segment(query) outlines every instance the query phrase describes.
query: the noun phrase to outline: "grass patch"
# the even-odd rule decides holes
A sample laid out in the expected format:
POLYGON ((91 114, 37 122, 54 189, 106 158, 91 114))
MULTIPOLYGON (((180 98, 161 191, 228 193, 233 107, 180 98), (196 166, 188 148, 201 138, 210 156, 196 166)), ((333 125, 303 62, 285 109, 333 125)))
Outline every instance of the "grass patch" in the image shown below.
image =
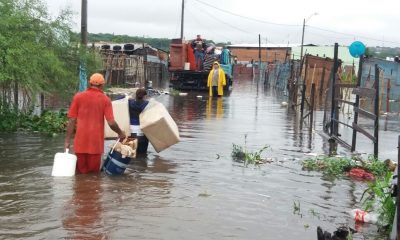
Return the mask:
POLYGON ((238 145, 233 143, 232 147, 232 151, 231 155, 234 160, 239 162, 243 162, 246 167, 249 164, 261 164, 266 162, 266 159, 262 157, 262 153, 268 149, 269 148, 268 144, 261 149, 257 151, 249 151, 247 148, 247 133, 245 136, 245 142, 244 146, 238 145))
POLYGON ((353 158, 341 157, 333 157, 322 156, 312 159, 305 159, 302 163, 303 170, 314 171, 320 171, 325 175, 337 177, 337 176, 341 176, 352 169, 356 167, 364 169, 369 172, 373 174, 377 177, 381 177, 385 175, 388 171, 387 165, 382 161, 376 159, 370 156, 367 160, 362 160, 353 158))

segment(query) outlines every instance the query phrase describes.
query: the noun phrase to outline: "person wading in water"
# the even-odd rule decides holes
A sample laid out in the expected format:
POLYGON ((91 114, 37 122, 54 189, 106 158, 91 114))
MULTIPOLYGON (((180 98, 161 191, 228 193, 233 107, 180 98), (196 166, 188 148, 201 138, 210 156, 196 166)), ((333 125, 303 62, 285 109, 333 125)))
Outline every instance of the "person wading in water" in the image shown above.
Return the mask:
POLYGON ((214 62, 213 64, 213 68, 210 72, 208 76, 207 87, 209 87, 209 95, 210 97, 215 96, 222 97, 223 95, 223 89, 226 84, 226 80, 225 73, 221 67, 220 69, 220 66, 218 62, 214 62))
POLYGON ((100 172, 101 157, 104 150, 104 118, 106 120, 112 130, 115 131, 120 139, 124 139, 126 137, 124 132, 120 128, 114 119, 111 101, 104 93, 102 90, 105 83, 104 77, 100 73, 96 73, 91 76, 89 81, 90 86, 86 91, 78 93, 73 98, 68 114, 68 119, 67 132, 64 145, 64 149, 70 148, 70 141, 76 126, 76 131, 73 148, 77 158, 76 172, 79 173, 84 174, 92 172, 96 173, 100 172))

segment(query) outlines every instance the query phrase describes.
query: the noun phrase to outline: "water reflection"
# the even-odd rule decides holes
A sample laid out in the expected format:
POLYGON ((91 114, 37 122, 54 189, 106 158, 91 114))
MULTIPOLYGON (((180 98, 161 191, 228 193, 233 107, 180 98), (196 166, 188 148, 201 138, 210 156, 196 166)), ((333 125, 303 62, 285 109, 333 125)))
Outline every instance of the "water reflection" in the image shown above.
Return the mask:
POLYGON ((209 97, 207 100, 206 114, 206 118, 209 119, 213 118, 215 116, 216 119, 220 119, 224 117, 223 98, 221 97, 219 97, 216 99, 212 97, 209 97))
POLYGON ((75 179, 72 198, 65 204, 64 209, 63 219, 62 221, 64 229, 68 231, 67 236, 68 239, 109 239, 108 235, 104 228, 103 211, 102 199, 103 189, 101 185, 102 180, 100 175, 78 175, 75 179))

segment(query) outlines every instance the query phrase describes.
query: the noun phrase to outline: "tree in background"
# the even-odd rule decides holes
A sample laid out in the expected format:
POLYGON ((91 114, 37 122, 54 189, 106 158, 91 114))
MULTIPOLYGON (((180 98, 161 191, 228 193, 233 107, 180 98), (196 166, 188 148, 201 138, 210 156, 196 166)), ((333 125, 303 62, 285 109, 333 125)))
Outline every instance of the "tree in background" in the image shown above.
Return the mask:
MULTIPOLYGON (((41 0, 0 0, 0 93, 0 112, 18 106, 19 99, 18 98, 21 92, 32 97, 40 93, 49 94, 56 94, 62 97, 70 97, 77 89, 79 76, 78 71, 79 61, 81 58, 85 59, 89 73, 99 66, 94 52, 81 51, 79 41, 71 30, 71 11, 67 9, 61 12, 58 17, 53 18, 48 14, 47 7, 41 0)), ((34 103, 29 101, 28 106, 34 103)))

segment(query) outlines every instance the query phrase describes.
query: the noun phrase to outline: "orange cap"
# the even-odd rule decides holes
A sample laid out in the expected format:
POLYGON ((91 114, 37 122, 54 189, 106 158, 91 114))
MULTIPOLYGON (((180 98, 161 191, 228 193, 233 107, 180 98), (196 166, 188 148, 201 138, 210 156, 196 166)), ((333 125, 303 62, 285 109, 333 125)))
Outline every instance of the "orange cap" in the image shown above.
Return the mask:
POLYGON ((102 74, 98 73, 94 73, 90 78, 89 83, 93 85, 103 85, 105 82, 105 80, 102 74))

